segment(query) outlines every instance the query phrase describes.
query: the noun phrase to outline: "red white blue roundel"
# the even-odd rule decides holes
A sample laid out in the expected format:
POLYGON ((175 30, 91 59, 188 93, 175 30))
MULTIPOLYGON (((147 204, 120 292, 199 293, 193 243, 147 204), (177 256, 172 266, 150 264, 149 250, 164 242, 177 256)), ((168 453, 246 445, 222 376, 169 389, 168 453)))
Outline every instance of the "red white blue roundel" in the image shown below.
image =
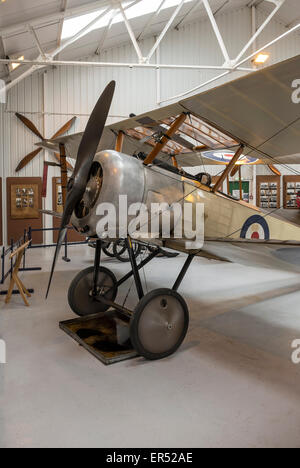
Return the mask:
POLYGON ((244 239, 263 240, 270 240, 270 232, 268 224, 265 218, 258 215, 254 215, 247 220, 244 224, 243 228, 242 228, 240 237, 244 239))
MULTIPOLYGON (((208 152, 203 152, 203 156, 220 163, 228 164, 232 159, 235 154, 234 152, 226 151, 228 152, 210 151, 206 151, 208 152)), ((249 165, 254 164, 258 161, 258 159, 243 155, 239 158, 238 164, 245 164, 249 165)))

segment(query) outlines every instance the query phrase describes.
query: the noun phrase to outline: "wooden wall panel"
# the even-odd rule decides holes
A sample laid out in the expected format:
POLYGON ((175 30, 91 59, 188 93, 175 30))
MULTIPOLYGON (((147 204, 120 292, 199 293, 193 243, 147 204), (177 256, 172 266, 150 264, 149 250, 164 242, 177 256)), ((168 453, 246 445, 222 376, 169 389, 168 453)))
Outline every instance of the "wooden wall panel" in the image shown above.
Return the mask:
MULTIPOLYGON (((52 181, 52 185, 53 211, 58 212, 63 212, 62 208, 61 206, 59 210, 57 204, 57 185, 61 185, 61 179, 58 177, 53 177, 52 181)), ((68 231, 68 241, 71 242, 81 242, 85 240, 85 238, 78 233, 73 229, 68 231)), ((59 228, 60 226, 61 221, 59 218, 53 217, 53 228, 59 228)), ((54 231, 53 234, 53 242, 56 243, 58 239, 58 231, 54 231)))
MULTIPOLYGON (((42 199, 41 195, 42 185, 42 179, 38 177, 26 177, 22 178, 16 177, 11 177, 6 179, 7 193, 7 239, 8 245, 13 238, 15 242, 22 237, 26 228, 27 231, 30 226, 33 229, 40 229, 43 227, 42 214, 40 213, 39 217, 34 219, 11 219, 11 186, 15 184, 38 184, 38 193, 39 209, 42 209, 42 199)), ((43 232, 32 233, 33 243, 36 244, 43 244, 43 232)))

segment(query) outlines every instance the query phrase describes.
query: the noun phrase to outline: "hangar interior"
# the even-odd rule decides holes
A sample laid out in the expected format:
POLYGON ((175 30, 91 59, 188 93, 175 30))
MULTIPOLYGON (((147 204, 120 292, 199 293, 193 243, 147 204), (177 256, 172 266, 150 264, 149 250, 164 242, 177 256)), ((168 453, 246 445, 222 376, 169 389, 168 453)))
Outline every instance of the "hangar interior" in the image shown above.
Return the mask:
MULTIPOLYGON (((51 291, 46 302, 45 297, 55 246, 60 220, 38 210, 58 211, 63 208, 61 169, 57 164, 59 157, 41 144, 62 129, 65 136, 84 131, 97 100, 108 83, 115 79, 116 89, 106 124, 111 125, 154 109, 159 109, 300 55, 300 5, 298 0, 133 0, 124 1, 58 0, 1 0, 0 9, 0 237, 1 254, 0 339, 6 346, 6 363, 0 364, 0 447, 299 447, 300 420, 299 401, 300 377, 299 368, 291 359, 293 344, 300 336, 299 302, 300 298, 299 274, 220 261, 216 258, 195 258, 179 289, 189 306, 190 326, 186 339, 177 353, 162 360, 148 361, 141 357, 105 366, 79 346, 59 328, 58 322, 75 319, 67 298, 69 285, 80 270, 93 266, 95 249, 74 231, 70 232, 68 250, 59 255, 51 291), (33 239, 24 258, 20 258, 20 279, 33 291, 26 307, 20 294, 13 294, 8 304, 4 300, 10 285, 12 262, 9 255, 22 244, 14 245, 22 237, 27 241, 29 231, 33 239)), ((257 208, 277 211, 284 219, 299 225, 300 159, 298 164, 244 164, 222 181, 222 192, 257 208)), ((205 163, 199 155, 199 165, 190 163, 183 150, 180 165, 189 174, 208 173, 216 181, 236 152, 217 145, 225 139, 230 148, 235 141, 205 121, 186 122, 188 142, 205 151, 205 163), (202 139, 215 143, 206 146, 202 139)), ((177 257, 159 256, 143 268, 140 277, 145 292, 160 288, 171 288, 186 259, 183 251, 177 257)), ((104 254, 100 261, 119 278, 128 272, 130 264, 104 254)), ((119 287, 118 298, 128 308, 135 308, 137 296, 133 281, 119 287)), ((146 126, 130 130, 137 148, 154 134, 146 126)), ((72 169, 76 165, 67 153, 67 162, 72 169)), ((176 154, 184 149, 177 141, 176 154)), ((169 129, 172 122, 163 121, 169 129)))

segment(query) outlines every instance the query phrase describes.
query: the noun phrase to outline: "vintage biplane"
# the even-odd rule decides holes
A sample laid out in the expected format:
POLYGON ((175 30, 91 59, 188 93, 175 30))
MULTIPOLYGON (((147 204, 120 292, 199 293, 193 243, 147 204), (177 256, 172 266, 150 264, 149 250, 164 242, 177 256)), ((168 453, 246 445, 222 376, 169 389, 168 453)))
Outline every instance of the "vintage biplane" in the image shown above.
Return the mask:
POLYGON ((115 88, 115 81, 109 84, 96 105, 84 133, 42 142, 44 147, 60 153, 63 159, 67 156, 76 160, 74 172, 65 188, 66 194, 60 233, 53 264, 48 292, 66 227, 70 222, 83 236, 97 239, 94 267, 79 272, 69 288, 69 303, 74 312, 80 316, 104 312, 112 307, 130 319, 130 334, 133 345, 139 354, 148 359, 163 358, 173 353, 181 344, 187 332, 189 319, 187 304, 177 292, 194 257, 199 256, 260 267, 300 272, 300 226, 281 219, 274 213, 264 211, 243 201, 235 199, 221 191, 224 181, 241 164, 287 165, 300 163, 300 106, 292 101, 293 84, 300 76, 300 56, 293 58, 171 105, 105 127, 115 88), (156 289, 145 296, 139 271, 156 256, 156 249, 138 265, 133 254, 130 236, 126 240, 132 271, 118 281, 112 272, 100 266, 101 239, 95 230, 98 222, 97 207, 106 202, 119 203, 119 194, 128 196, 128 204, 139 203, 166 202, 170 207, 174 202, 203 203, 205 207, 205 241, 202 250, 186 250, 185 239, 164 239, 162 233, 152 243, 186 253, 187 259, 172 289, 156 289), (133 276, 140 301, 133 312, 115 303, 119 286, 133 276), (205 170, 194 177, 181 168, 195 166, 207 167, 212 164, 227 165, 212 185, 210 176, 205 170), (215 155, 233 153, 233 157, 217 161, 215 155))

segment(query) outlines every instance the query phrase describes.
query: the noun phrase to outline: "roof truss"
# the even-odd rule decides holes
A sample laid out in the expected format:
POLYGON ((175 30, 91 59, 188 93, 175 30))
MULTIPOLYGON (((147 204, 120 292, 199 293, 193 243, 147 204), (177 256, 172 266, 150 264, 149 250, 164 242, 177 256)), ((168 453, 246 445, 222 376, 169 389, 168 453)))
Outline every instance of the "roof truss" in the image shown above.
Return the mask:
MULTIPOLYGON (((159 92, 157 93, 159 104, 184 97, 206 86, 235 71, 250 72, 254 69, 242 66, 258 53, 280 41, 300 28, 300 22, 287 31, 247 57, 242 59, 247 51, 266 27, 274 16, 285 2, 287 0, 265 0, 275 5, 273 10, 258 30, 253 32, 252 36, 234 60, 230 58, 225 42, 219 29, 215 16, 211 9, 210 0, 196 0, 190 11, 195 7, 203 3, 215 34, 224 58, 224 63, 216 65, 204 65, 160 64, 158 59, 160 45, 165 36, 183 7, 185 0, 180 0, 174 10, 172 15, 160 34, 151 50, 145 58, 142 53, 138 41, 142 35, 136 38, 126 13, 126 11, 143 0, 134 0, 130 3, 124 4, 124 0, 119 0, 115 3, 105 2, 106 8, 91 22, 75 35, 63 43, 58 39, 58 45, 56 49, 49 53, 44 52, 36 32, 36 27, 46 21, 46 18, 35 19, 29 26, 29 30, 33 34, 40 55, 34 60, 26 60, 4 59, 0 60, 0 64, 19 63, 31 67, 6 86, 7 91, 37 70, 51 65, 60 66, 83 66, 141 68, 158 69, 172 69, 209 70, 222 71, 218 75, 190 90, 176 96, 161 100, 159 92), (88 34, 92 26, 111 11, 111 17, 96 53, 100 53, 112 23, 115 14, 121 12, 130 38, 138 57, 138 63, 117 63, 95 62, 67 61, 54 60, 60 53, 76 41, 88 34), (153 64, 151 60, 157 51, 156 59, 153 64)), ((67 10, 67 1, 63 0, 61 12, 48 18, 48 22, 54 16, 62 22, 66 18, 85 12, 99 11, 99 2, 93 3, 87 7, 81 7, 67 10)), ((25 27, 25 24, 4 28, 0 33, 4 35, 25 27)), ((152 16, 146 26, 147 29, 155 17, 158 16, 165 2, 162 0, 157 11, 152 16)), ((250 2, 249 6, 255 10, 257 2, 250 2)), ((222 6, 227 5, 226 0, 222 6)), ((158 85, 161 81, 157 79, 158 85)))

